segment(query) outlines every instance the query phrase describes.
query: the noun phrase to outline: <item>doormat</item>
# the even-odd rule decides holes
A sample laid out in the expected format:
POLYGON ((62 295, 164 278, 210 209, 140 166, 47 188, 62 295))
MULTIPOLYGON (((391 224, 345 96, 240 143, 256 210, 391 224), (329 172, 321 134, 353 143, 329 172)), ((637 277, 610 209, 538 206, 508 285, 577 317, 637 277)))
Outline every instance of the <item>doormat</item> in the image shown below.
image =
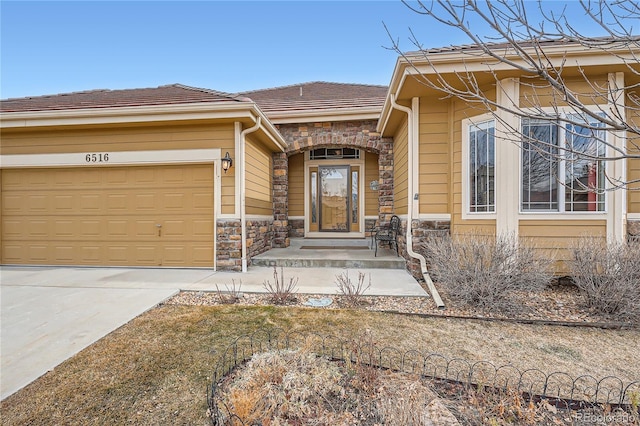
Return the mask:
POLYGON ((321 250, 333 250, 337 249, 346 250, 369 250, 369 246, 301 246, 300 249, 321 250))

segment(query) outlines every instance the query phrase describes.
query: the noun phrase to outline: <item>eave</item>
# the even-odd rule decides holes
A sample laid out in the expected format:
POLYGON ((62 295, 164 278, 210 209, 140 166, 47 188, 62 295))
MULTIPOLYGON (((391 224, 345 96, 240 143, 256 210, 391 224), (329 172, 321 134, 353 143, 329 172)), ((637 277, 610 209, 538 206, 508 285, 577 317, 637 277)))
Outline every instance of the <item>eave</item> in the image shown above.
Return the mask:
POLYGON ((206 121, 229 122, 237 121, 248 127, 255 124, 257 117, 261 117, 261 124, 259 132, 265 137, 271 147, 284 153, 286 147, 286 143, 278 131, 254 102, 224 102, 204 103, 195 103, 157 105, 56 110, 9 112, 0 113, 0 130, 25 130, 52 127, 96 127, 112 125, 135 125, 174 122, 206 121))
POLYGON ((272 123, 277 124, 305 123, 316 122, 344 121, 363 120, 378 120, 382 107, 358 108, 346 108, 324 109, 308 109, 296 111, 288 110, 279 110, 269 111, 266 113, 272 123))
MULTIPOLYGON (((410 99, 415 96, 443 95, 425 84, 416 84, 416 76, 428 76, 432 75, 453 76, 457 73, 473 73, 490 78, 522 75, 526 72, 518 70, 511 66, 486 55, 479 49, 466 49, 462 51, 450 51, 431 53, 414 53, 405 57, 400 56, 397 60, 376 130, 384 136, 389 136, 399 121, 391 105, 391 95, 395 96, 397 103, 410 105, 410 99)), ((544 48, 545 59, 550 60, 553 66, 560 67, 566 72, 580 72, 584 67, 605 72, 624 71, 630 66, 637 65, 637 72, 640 72, 640 66, 637 62, 640 52, 627 47, 607 50, 599 49, 587 49, 580 45, 571 45, 562 44, 554 46, 548 46, 544 48)), ((504 56, 515 63, 524 64, 523 60, 513 53, 503 47, 504 56)), ((526 53, 535 54, 529 47, 526 53)))

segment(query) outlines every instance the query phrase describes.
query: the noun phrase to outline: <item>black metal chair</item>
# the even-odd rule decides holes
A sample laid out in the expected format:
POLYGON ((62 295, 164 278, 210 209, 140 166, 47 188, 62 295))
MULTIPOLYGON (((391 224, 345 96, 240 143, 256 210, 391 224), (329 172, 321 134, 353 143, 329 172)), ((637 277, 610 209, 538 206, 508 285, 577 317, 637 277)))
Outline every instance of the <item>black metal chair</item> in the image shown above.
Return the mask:
POLYGON ((373 234, 372 234, 375 247, 375 257, 377 257, 378 242, 387 243, 391 250, 392 245, 395 249, 397 257, 399 256, 398 247, 398 234, 400 231, 400 219, 397 215, 393 215, 389 223, 386 227, 381 227, 373 234))

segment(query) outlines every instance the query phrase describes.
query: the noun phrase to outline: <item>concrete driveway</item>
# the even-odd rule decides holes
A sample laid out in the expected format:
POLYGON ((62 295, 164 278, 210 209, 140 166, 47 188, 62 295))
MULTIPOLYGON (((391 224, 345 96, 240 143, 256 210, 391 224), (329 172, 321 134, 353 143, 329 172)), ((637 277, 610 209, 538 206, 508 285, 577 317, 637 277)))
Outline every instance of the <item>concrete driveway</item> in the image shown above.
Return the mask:
MULTIPOLYGON (((272 279, 272 268, 251 267, 247 273, 219 272, 203 269, 105 268, 21 267, 0 267, 0 304, 1 312, 0 345, 0 399, 4 399, 91 344, 182 290, 216 291, 216 283, 223 290, 233 280, 242 284, 242 292, 265 292, 262 284, 265 279, 272 279)), ((373 295, 428 296, 421 286, 405 271, 368 269, 374 278, 374 284, 367 294, 373 295)), ((298 292, 312 294, 336 294, 335 276, 344 270, 331 268, 285 268, 285 276, 299 276, 298 292)))

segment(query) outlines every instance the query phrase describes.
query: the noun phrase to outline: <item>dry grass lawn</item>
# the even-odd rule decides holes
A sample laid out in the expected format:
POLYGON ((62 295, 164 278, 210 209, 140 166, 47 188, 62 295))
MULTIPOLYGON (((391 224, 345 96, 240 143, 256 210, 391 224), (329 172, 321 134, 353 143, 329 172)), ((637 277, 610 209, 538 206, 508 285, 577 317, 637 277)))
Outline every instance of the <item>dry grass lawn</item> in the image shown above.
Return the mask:
POLYGON ((176 306, 164 305, 148 312, 112 333, 1 403, 2 425, 49 424, 82 425, 141 424, 206 425, 206 391, 217 357, 235 337, 263 328, 276 327, 338 335, 345 338, 362 336, 369 329, 378 345, 440 353, 450 358, 459 357, 471 360, 488 360, 498 365, 510 363, 519 369, 538 368, 548 372, 565 371, 576 377, 583 374, 598 376, 616 375, 626 381, 640 380, 638 357, 640 350, 640 330, 608 330, 468 321, 439 318, 421 318, 355 310, 323 310, 292 308, 236 306, 176 306))

